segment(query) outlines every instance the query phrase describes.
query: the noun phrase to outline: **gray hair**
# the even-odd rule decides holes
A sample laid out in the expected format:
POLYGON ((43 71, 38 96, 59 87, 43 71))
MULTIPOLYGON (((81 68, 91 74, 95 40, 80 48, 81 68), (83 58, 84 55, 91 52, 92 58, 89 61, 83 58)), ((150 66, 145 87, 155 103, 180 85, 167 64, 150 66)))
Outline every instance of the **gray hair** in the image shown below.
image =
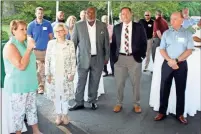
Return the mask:
POLYGON ((70 25, 70 21, 71 19, 75 19, 76 21, 76 17, 72 15, 68 17, 66 21, 66 24, 68 28, 70 25))

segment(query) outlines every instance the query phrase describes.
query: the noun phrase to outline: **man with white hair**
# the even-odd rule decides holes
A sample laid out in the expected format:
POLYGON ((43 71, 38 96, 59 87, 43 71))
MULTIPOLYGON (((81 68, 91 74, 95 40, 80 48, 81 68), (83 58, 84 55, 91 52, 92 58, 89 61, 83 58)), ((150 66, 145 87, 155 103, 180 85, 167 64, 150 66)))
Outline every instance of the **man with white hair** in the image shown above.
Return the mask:
POLYGON ((82 21, 86 20, 85 15, 86 17, 86 11, 84 10, 83 9, 80 13, 80 21, 82 21))
POLYGON ((189 9, 188 8, 184 8, 182 11, 183 18, 184 18, 182 26, 186 29, 189 29, 190 30, 192 26, 196 24, 196 22, 192 19, 190 18, 189 13, 189 9))
POLYGON ((164 119, 165 119, 167 111, 168 105, 168 101, 173 78, 174 78, 176 86, 176 117, 180 123, 185 124, 187 124, 187 120, 183 117, 185 105, 185 95, 186 85, 188 74, 188 68, 187 61, 188 57, 192 54, 193 46, 193 41, 191 33, 187 30, 181 26, 183 19, 182 14, 179 12, 174 12, 171 16, 171 21, 170 19, 171 25, 172 27, 165 31, 161 39, 160 48, 160 52, 164 59, 164 61, 161 70, 161 75, 160 96, 160 105, 159 112, 155 118, 154 120, 156 121, 160 121, 164 119))

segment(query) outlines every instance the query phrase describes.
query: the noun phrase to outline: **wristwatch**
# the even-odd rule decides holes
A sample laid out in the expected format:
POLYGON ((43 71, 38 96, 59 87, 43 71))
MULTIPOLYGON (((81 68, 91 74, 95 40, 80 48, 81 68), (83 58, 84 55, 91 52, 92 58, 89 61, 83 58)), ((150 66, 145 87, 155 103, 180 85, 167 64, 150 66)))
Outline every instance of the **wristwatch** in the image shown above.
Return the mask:
POLYGON ((175 59, 176 61, 177 64, 179 62, 177 58, 175 59))

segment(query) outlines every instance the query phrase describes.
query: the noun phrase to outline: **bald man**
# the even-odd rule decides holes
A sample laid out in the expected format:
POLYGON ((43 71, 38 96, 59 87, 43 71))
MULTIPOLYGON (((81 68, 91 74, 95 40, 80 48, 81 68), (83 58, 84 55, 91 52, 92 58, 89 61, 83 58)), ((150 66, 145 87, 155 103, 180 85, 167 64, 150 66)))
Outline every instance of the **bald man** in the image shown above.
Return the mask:
MULTIPOLYGON (((51 24, 52 26, 53 29, 54 27, 57 23, 65 23, 65 15, 63 11, 58 11, 56 15, 57 19, 56 17, 56 21, 51 24)), ((68 32, 67 36, 66 34, 66 39, 70 40, 70 33, 68 32)), ((68 28, 66 25, 67 29, 68 29, 68 28)))
POLYGON ((98 88, 101 75, 104 64, 108 64, 107 63, 109 59, 109 36, 108 31, 106 25, 102 22, 98 21, 96 18, 96 9, 93 7, 91 7, 86 10, 86 20, 84 21, 80 21, 75 24, 72 35, 72 39, 75 45, 75 48, 78 49, 77 58, 77 65, 78 81, 76 89, 75 97, 75 101, 76 101, 75 105, 69 109, 70 111, 82 109, 84 108, 84 97, 85 87, 87 79, 88 74, 89 72, 88 93, 88 102, 90 103, 92 111, 97 109, 96 99, 97 99, 98 88))
POLYGON ((86 18, 86 11, 84 10, 83 9, 80 13, 80 21, 85 21, 86 20, 85 16, 86 18))
POLYGON ((147 71, 148 66, 150 61, 150 57, 152 46, 152 42, 153 42, 152 38, 153 30, 153 24, 154 22, 151 18, 151 13, 150 11, 146 11, 144 14, 144 19, 142 19, 138 22, 141 24, 142 24, 146 32, 147 38, 147 44, 146 59, 145 64, 144 71, 147 71))
POLYGON ((184 22, 183 21, 182 15, 180 12, 176 12, 171 15, 171 22, 172 28, 169 29, 165 31, 161 39, 160 48, 160 52, 163 57, 164 57, 164 61, 162 67, 161 76, 160 97, 160 105, 159 112, 155 118, 155 121, 159 121, 164 119, 166 117, 166 113, 168 106, 168 101, 173 78, 175 79, 176 89, 176 96, 177 94, 176 103, 177 103, 176 108, 176 118, 183 124, 187 124, 187 120, 183 116, 185 104, 185 94, 187 75, 188 68, 186 59, 192 54, 192 50, 194 45, 193 43, 192 34, 180 25, 184 22))

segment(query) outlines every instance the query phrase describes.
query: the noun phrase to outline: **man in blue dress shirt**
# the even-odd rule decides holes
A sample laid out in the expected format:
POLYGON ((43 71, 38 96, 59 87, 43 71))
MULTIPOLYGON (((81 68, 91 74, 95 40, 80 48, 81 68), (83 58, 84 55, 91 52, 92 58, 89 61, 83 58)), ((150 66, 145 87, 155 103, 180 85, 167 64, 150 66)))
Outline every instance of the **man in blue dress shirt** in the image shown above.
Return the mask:
POLYGON ((186 59, 192 54, 192 50, 194 46, 193 43, 192 34, 184 28, 181 25, 183 21, 183 17, 181 13, 180 12, 176 12, 171 15, 171 22, 172 28, 171 28, 164 32, 164 33, 161 40, 160 47, 160 52, 163 57, 164 57, 164 61, 162 67, 161 76, 160 97, 160 105, 159 112, 155 118, 155 121, 159 121, 165 118, 166 117, 166 113, 168 106, 168 100, 172 83, 172 80, 174 76, 176 87, 176 92, 177 96, 176 103, 177 101, 176 112, 176 118, 183 124, 187 124, 187 120, 183 116, 185 104, 185 94, 187 75, 188 68, 186 59))

